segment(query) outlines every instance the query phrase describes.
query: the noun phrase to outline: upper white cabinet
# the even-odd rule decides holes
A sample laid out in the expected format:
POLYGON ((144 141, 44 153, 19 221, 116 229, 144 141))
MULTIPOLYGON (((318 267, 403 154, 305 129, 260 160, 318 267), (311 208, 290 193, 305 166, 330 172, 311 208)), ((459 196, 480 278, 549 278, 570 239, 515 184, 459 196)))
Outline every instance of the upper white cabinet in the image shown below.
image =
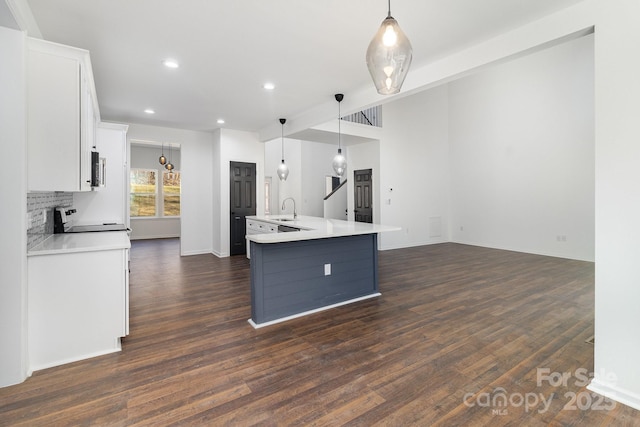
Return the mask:
POLYGON ((65 191, 74 192, 91 190, 91 151, 95 151, 95 130, 99 117, 89 53, 85 50, 61 45, 37 39, 29 39, 28 44, 27 83, 27 93, 28 187, 29 191, 65 191))

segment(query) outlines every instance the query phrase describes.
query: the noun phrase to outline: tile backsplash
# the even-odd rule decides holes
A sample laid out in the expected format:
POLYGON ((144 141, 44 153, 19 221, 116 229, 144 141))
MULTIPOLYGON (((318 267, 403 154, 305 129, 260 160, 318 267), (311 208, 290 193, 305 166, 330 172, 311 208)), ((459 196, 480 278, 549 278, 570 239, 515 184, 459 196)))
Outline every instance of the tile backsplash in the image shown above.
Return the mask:
POLYGON ((43 241, 52 234, 54 226, 53 211, 54 207, 60 207, 71 208, 73 205, 73 193, 53 192, 39 192, 35 193, 27 193, 27 211, 32 217, 33 227, 27 230, 27 250, 31 249, 43 241), (46 222, 43 213, 46 209, 47 212, 46 217, 46 222))

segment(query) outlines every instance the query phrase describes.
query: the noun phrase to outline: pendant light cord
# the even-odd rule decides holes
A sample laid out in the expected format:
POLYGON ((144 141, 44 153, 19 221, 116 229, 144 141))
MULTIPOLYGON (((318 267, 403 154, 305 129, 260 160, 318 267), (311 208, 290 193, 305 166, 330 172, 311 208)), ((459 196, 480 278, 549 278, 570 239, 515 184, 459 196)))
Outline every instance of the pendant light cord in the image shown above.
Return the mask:
POLYGON ((284 144, 283 129, 284 125, 282 122, 281 127, 281 159, 284 160, 284 144))
POLYGON ((340 106, 341 102, 340 101, 338 102, 339 106, 338 124, 339 126, 339 150, 341 150, 341 110, 340 106))
POLYGON ((391 17, 390 6, 390 1, 392 0, 388 0, 388 17, 391 17))

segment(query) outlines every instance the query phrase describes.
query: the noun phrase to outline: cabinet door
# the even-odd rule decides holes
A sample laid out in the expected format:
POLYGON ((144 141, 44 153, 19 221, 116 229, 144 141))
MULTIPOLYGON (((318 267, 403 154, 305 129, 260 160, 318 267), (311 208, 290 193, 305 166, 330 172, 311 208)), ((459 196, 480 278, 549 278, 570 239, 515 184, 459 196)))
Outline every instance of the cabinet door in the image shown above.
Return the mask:
POLYGON ((28 53, 27 78, 28 138, 28 187, 30 191, 80 191, 80 72, 81 64, 77 59, 31 50, 28 53))
POLYGON ((34 256, 28 257, 28 333, 30 369, 37 370, 120 350, 120 337, 127 334, 126 315, 128 291, 126 284, 128 277, 124 272, 124 264, 127 259, 127 249, 34 256))

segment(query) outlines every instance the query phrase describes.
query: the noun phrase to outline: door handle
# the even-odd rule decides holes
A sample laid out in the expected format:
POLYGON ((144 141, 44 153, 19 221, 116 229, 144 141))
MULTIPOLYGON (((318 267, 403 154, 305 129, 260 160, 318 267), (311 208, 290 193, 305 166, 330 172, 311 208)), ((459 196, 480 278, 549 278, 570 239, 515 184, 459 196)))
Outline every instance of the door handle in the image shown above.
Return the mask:
POLYGON ((239 220, 242 218, 238 216, 237 217, 236 215, 235 220, 239 220))

